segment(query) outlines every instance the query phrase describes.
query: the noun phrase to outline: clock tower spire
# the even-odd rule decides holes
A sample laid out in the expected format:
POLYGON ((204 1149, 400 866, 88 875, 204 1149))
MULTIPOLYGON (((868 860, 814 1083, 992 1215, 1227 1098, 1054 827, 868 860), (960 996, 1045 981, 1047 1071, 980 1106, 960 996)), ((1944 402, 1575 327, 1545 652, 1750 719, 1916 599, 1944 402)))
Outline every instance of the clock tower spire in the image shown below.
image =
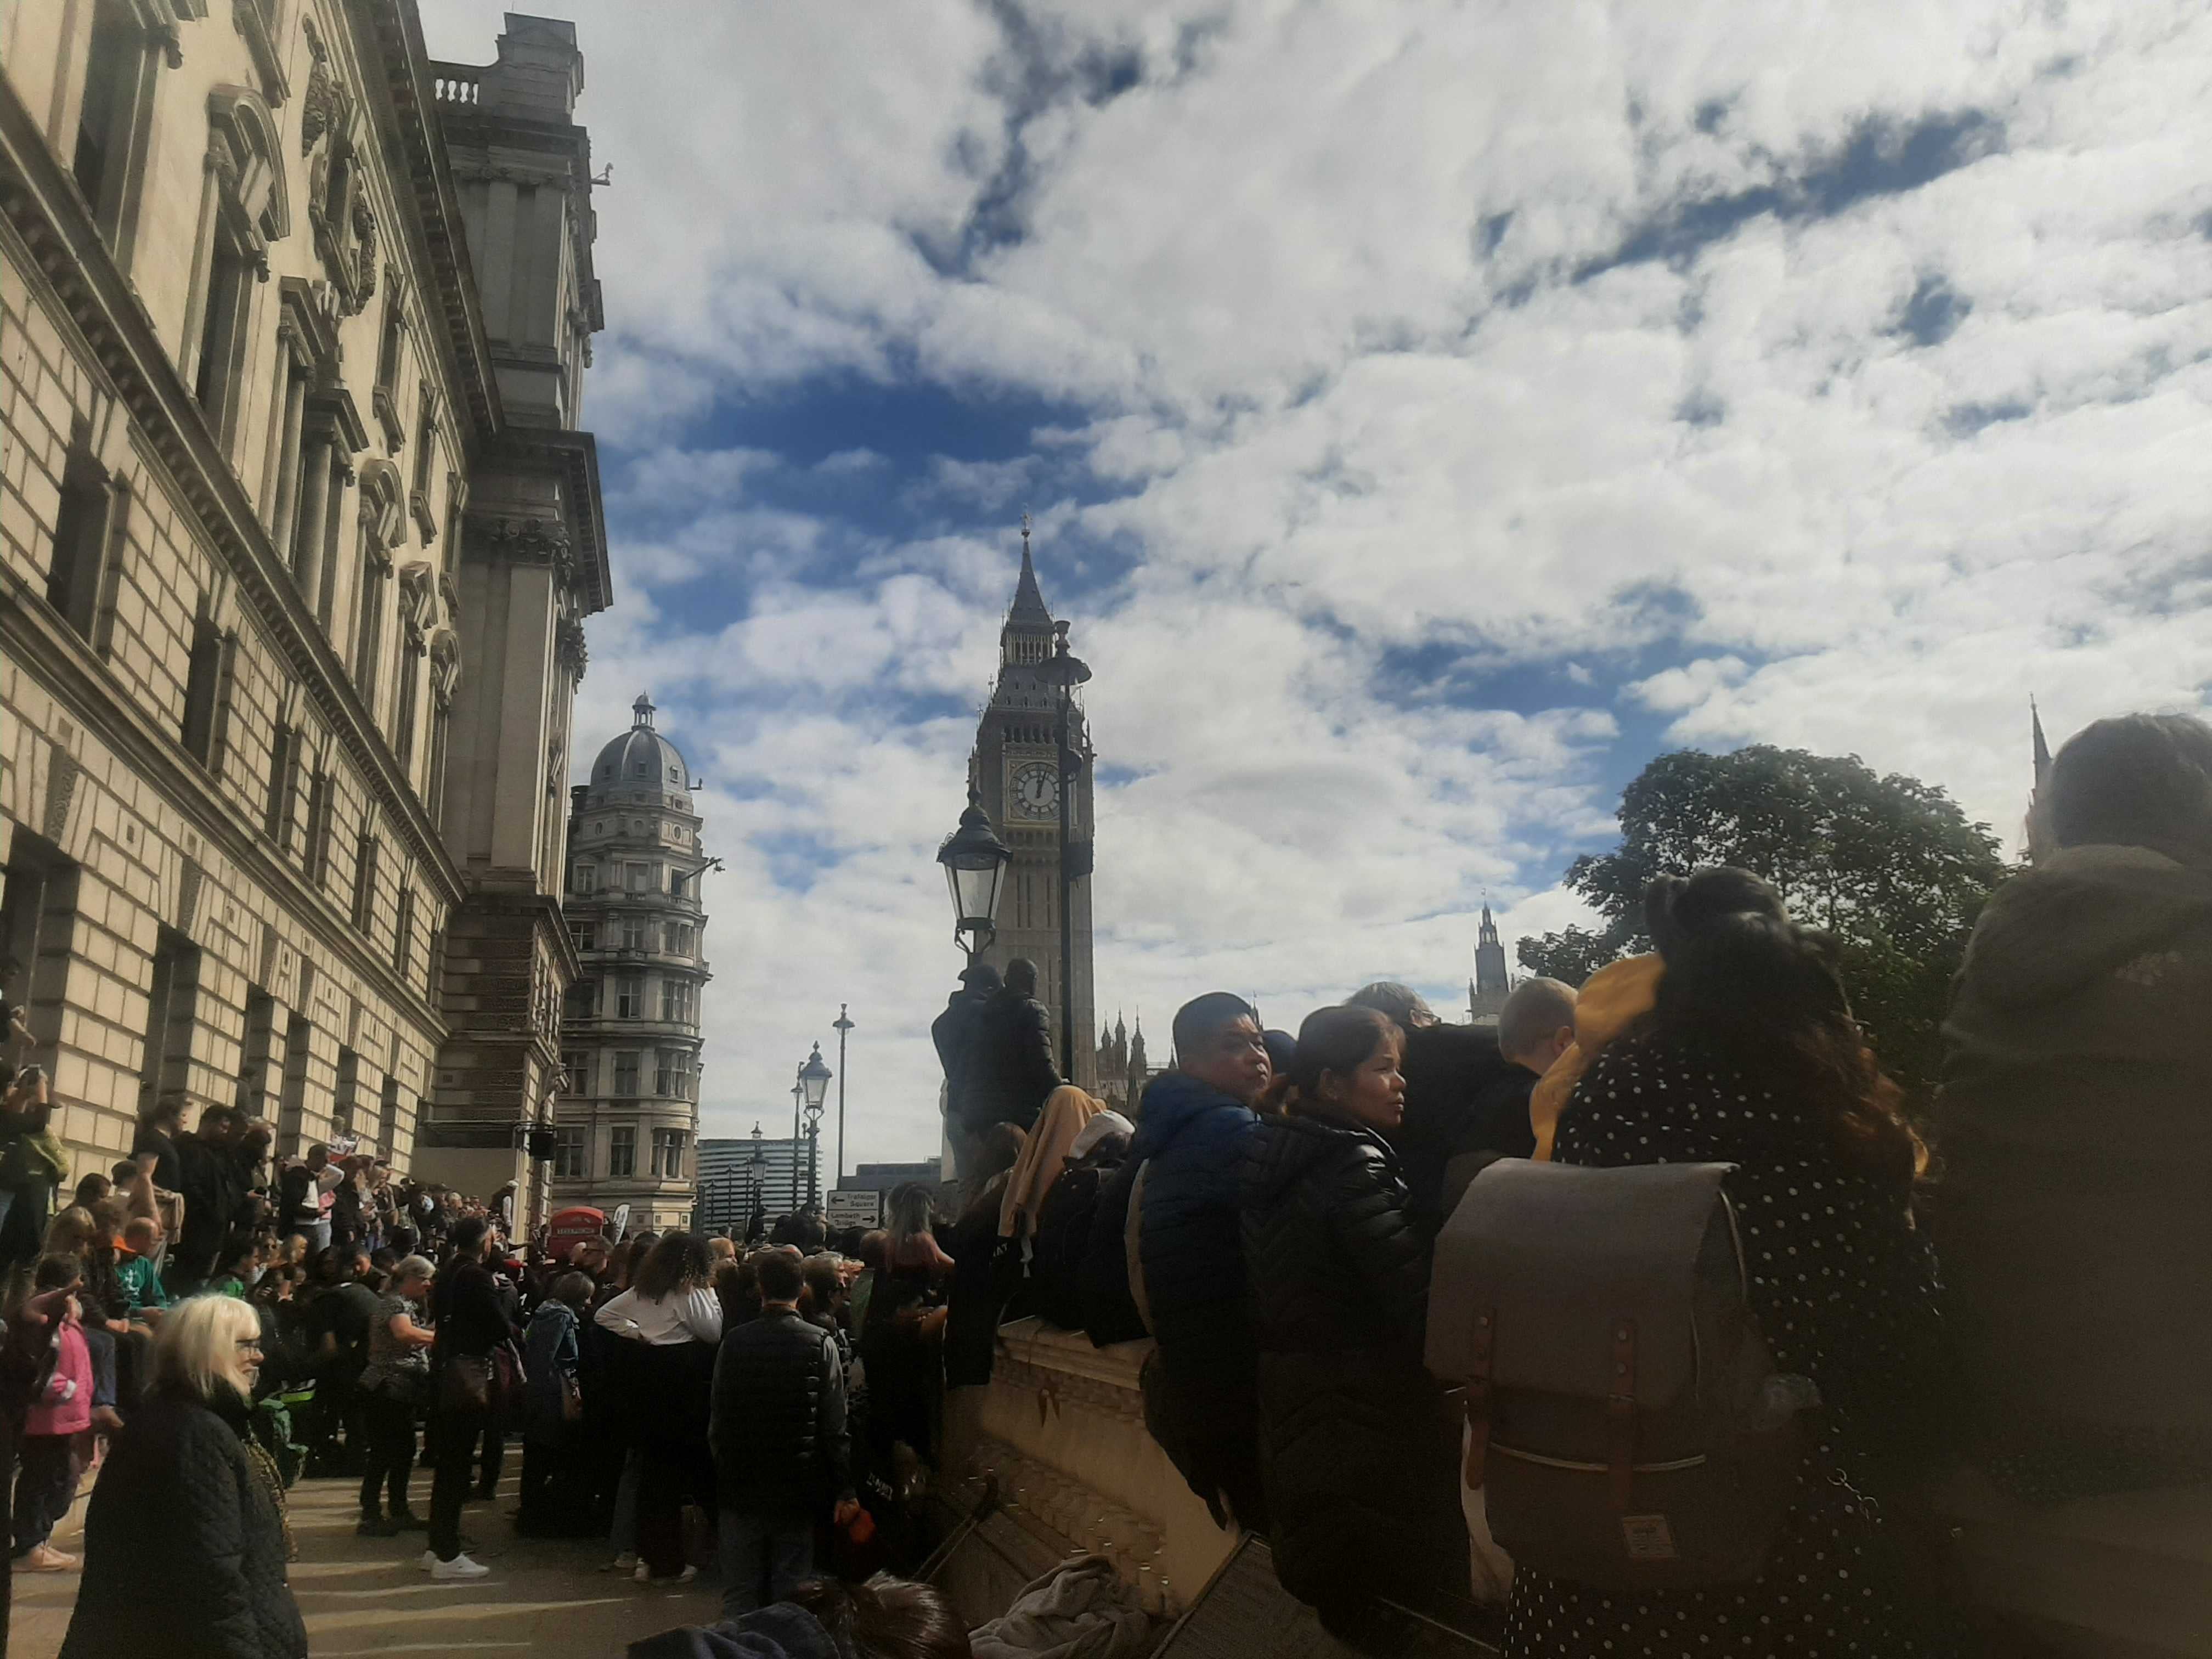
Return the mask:
POLYGON ((1057 654, 1065 623, 1055 621, 1042 595, 1031 548, 1031 525, 1024 514, 1019 578, 1001 630, 999 671, 979 723, 970 774, 985 811, 1014 856, 1001 891, 996 940, 981 959, 1001 969, 1016 957, 1030 959, 1038 969, 1038 999, 1049 1012, 1055 1057, 1064 1074, 1094 1094, 1097 1091, 1091 884, 1093 750, 1078 692, 1068 710, 1068 757, 1063 767, 1059 752, 1061 656, 1057 654), (1063 917, 1059 861, 1062 776, 1066 778, 1067 842, 1073 880, 1063 917), (1070 969, 1073 1028, 1063 1032, 1062 961, 1070 969), (1063 950, 1063 928, 1072 930, 1071 949, 1063 950))

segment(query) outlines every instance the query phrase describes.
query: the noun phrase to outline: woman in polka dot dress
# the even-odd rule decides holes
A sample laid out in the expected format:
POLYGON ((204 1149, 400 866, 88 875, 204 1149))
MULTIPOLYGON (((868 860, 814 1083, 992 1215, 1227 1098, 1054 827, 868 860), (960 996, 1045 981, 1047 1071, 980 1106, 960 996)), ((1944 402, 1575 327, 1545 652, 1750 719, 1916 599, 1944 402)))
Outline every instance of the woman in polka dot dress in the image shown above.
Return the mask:
POLYGON ((1601 1167, 1668 1162, 1730 1162, 1739 1166, 1724 1184, 1739 1218, 1751 1300, 1779 1370, 1812 1377, 1823 1401, 1810 1415, 1796 1498, 1760 1577, 1743 1584, 1632 1594, 1592 1589, 1522 1569, 1512 1585, 1504 1647, 1510 1659, 1691 1659, 1724 1656, 1947 1656, 1957 1651, 1948 1610, 1911 1573, 1916 1561, 1899 1535, 1897 1491, 1928 1446, 1942 1356, 1935 1259, 1912 1215, 1912 1188, 1925 1156, 1850 1017, 1826 939, 1790 924, 1772 890, 1742 872, 1717 870, 1656 884, 1646 912, 1667 966, 1653 1010, 1600 1054, 1579 1084, 1556 1138, 1557 1162, 1601 1167))

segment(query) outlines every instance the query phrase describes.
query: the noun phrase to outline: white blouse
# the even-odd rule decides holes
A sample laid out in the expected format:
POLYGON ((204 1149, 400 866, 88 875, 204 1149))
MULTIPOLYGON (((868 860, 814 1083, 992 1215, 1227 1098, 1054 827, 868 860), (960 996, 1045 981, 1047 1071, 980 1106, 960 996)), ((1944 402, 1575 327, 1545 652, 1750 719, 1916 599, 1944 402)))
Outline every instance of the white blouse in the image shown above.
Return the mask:
POLYGON ((712 1289, 702 1287, 686 1291, 678 1291, 659 1300, 646 1298, 635 1290, 625 1291, 605 1304, 596 1316, 596 1323, 618 1334, 653 1346, 674 1346, 694 1340, 719 1344, 723 1328, 721 1301, 712 1289))

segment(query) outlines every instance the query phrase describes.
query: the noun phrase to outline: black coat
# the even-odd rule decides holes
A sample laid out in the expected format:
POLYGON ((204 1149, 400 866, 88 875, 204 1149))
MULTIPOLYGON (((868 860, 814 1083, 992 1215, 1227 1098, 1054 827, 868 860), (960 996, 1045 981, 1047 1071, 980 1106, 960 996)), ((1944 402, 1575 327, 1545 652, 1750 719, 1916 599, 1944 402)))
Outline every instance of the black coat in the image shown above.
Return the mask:
POLYGON ((210 1145, 189 1133, 176 1139, 180 1192, 185 1199, 185 1217, 174 1254, 179 1269, 197 1279, 213 1275, 234 1227, 248 1212, 251 1181, 234 1149, 210 1145))
POLYGON ((1401 1066, 1407 1085, 1402 1123, 1389 1138, 1399 1157, 1413 1213, 1431 1234, 1443 1220, 1441 1197, 1445 1167, 1454 1158, 1479 1150, 1522 1158, 1533 1156, 1535 1140, 1528 1114, 1528 1097, 1536 1080, 1534 1073, 1503 1058, 1493 1030, 1472 1025, 1437 1024, 1415 1030, 1407 1036, 1401 1066))
POLYGON ((750 1514, 808 1514, 852 1492, 842 1364, 838 1347, 830 1334, 787 1310, 776 1310, 726 1333, 714 1365, 710 1429, 720 1499, 724 1507, 750 1514))
POLYGON ((999 1122, 1012 1122, 1025 1129, 1034 1124, 1046 1099, 1061 1081, 1052 1052, 1048 1012, 1036 1000, 1003 988, 982 1006, 976 1021, 968 1106, 962 1119, 972 1131, 999 1122))
POLYGON ((1425 1235, 1411 1217, 1396 1156, 1376 1134, 1308 1117, 1265 1117, 1250 1139, 1243 1173, 1242 1231, 1259 1353, 1261 1454, 1278 1577, 1292 1595, 1316 1607, 1350 1607, 1376 1593, 1419 1601, 1436 1593, 1467 1594, 1468 1546, 1459 1505, 1455 1425, 1421 1359, 1429 1263, 1425 1235))
POLYGON ((308 1650, 304 1624, 287 1583, 285 1538, 276 1507, 255 1475, 237 1427, 204 1403, 166 1389, 150 1396, 114 1443, 91 1497, 86 1519, 82 1577, 61 1659, 110 1659, 118 1655, 161 1655, 163 1659, 303 1659, 308 1650))

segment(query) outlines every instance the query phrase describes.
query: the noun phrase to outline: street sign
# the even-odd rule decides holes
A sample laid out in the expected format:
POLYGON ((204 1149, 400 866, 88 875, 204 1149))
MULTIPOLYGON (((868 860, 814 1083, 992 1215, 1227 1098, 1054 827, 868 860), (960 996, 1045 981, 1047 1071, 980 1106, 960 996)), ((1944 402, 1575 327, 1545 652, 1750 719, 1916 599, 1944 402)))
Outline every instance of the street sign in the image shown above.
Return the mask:
POLYGON ((880 1224, 882 1194, 877 1191, 837 1190, 829 1194, 827 1202, 827 1224, 832 1231, 856 1227, 873 1228, 880 1224))

